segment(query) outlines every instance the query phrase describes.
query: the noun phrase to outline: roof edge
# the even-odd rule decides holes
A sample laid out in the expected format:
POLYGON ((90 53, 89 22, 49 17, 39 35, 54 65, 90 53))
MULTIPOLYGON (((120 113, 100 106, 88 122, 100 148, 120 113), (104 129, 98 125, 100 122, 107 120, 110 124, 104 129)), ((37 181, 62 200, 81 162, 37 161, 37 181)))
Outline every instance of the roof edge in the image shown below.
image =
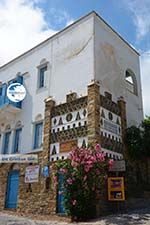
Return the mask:
POLYGON ((92 15, 92 14, 96 14, 96 12, 94 11, 92 11, 90 12, 84 16, 81 17, 71 24, 64 28, 48 38, 36 45, 30 49, 19 55, 6 63, 1 66, 0 65, 0 70, 4 68, 8 65, 12 63, 16 60, 17 60, 27 54, 35 49, 40 46, 52 39, 56 37, 67 30, 72 27, 76 24, 80 22, 82 20, 92 15))
POLYGON ((20 55, 14 58, 1 66, 0 65, 0 70, 3 69, 10 64, 27 54, 35 49, 40 46, 42 46, 42 45, 50 40, 51 40, 59 35, 71 27, 72 27, 76 24, 80 22, 82 20, 92 15, 93 14, 95 15, 107 25, 120 39, 128 45, 128 47, 129 47, 138 55, 140 55, 138 51, 131 46, 124 38, 109 25, 97 12, 93 10, 93 11, 90 12, 84 16, 83 16, 78 19, 73 23, 59 31, 55 34, 51 36, 45 40, 36 45, 30 49, 26 51, 20 55))

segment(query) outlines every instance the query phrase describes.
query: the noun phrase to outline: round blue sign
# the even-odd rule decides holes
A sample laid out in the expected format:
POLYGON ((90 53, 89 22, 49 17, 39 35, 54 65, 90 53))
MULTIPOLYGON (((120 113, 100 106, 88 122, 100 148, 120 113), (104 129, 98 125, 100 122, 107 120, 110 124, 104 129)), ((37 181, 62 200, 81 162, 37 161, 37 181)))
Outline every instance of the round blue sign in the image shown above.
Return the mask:
POLYGON ((18 102, 23 101, 26 95, 26 92, 25 88, 22 84, 18 83, 13 83, 9 85, 7 89, 7 96, 9 99, 10 100, 13 102, 18 102))

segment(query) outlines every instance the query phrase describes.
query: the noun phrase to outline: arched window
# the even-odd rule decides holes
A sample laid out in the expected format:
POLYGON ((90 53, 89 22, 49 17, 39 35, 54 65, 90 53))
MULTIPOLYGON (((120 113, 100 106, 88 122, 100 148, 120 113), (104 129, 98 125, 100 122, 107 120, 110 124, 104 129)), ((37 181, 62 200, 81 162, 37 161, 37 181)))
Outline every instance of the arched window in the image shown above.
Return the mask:
POLYGON ((132 93, 136 95, 138 95, 137 86, 137 82, 136 77, 132 70, 128 69, 129 70, 126 70, 125 78, 126 82, 126 86, 128 90, 132 93))

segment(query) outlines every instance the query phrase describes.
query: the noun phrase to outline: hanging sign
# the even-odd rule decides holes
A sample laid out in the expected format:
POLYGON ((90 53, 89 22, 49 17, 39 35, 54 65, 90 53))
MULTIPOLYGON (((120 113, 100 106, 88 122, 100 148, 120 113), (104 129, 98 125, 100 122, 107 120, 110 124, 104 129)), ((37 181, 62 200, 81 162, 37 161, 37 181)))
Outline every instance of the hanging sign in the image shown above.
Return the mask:
POLYGON ((125 161, 123 160, 116 160, 118 161, 114 161, 113 164, 109 170, 109 171, 114 172, 121 172, 126 171, 125 161))
POLYGON ((26 95, 26 90, 24 86, 22 84, 18 83, 13 83, 9 85, 7 89, 7 95, 8 99, 15 103, 23 101, 26 95))
POLYGON ((125 200, 124 185, 124 178, 122 177, 109 177, 108 180, 108 200, 111 201, 123 201, 125 200))
POLYGON ((25 183, 34 183, 39 181, 39 165, 34 165, 36 166, 30 166, 26 167, 25 174, 25 183))

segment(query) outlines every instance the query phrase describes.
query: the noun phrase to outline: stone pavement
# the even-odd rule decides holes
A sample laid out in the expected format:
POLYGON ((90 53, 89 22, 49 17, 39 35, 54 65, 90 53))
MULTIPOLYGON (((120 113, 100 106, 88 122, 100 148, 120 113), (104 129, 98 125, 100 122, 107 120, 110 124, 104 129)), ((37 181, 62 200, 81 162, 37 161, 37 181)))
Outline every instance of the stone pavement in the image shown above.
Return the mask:
MULTIPOLYGON (((76 223, 79 225, 150 225, 150 209, 143 209, 135 211, 126 214, 114 215, 103 217, 99 219, 88 222, 82 223, 76 223)), ((43 221, 33 220, 23 217, 10 215, 6 213, 0 213, 0 225, 73 225, 73 223, 56 221, 43 221)))

